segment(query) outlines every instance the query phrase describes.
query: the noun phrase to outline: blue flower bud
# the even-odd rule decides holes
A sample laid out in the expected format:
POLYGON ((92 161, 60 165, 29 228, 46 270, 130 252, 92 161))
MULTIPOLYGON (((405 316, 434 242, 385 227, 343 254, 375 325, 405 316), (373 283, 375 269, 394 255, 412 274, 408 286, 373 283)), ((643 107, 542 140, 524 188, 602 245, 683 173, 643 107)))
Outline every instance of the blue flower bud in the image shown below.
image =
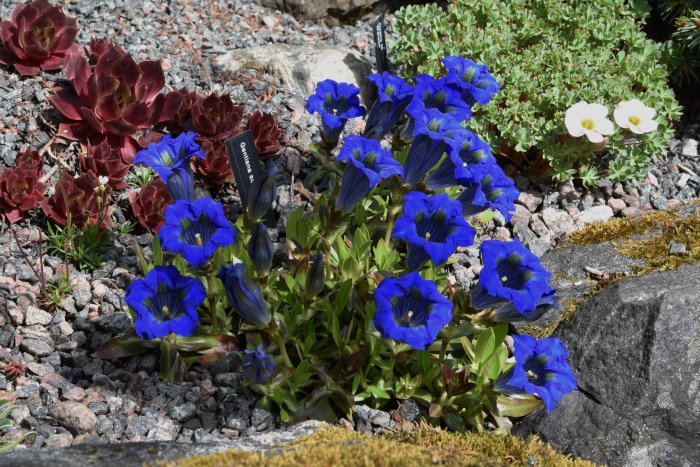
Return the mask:
POLYGON ((275 370, 274 358, 266 351, 262 345, 258 345, 256 349, 246 349, 242 365, 242 373, 249 382, 253 384, 260 384, 265 382, 271 378, 275 370))
POLYGON ((246 271, 244 263, 240 263, 234 264, 230 263, 226 266, 222 266, 220 272, 216 275, 223 283, 228 296, 231 307, 237 313, 246 321, 258 327, 263 327, 268 324, 271 318, 259 287, 251 280, 246 271))
POLYGON ((305 291, 306 295, 309 299, 313 298, 321 292, 325 285, 325 264, 323 254, 319 253, 314 258, 306 278, 305 287, 305 291))
POLYGON ((248 254, 255 269, 260 276, 268 273, 272 265, 274 250, 274 245, 270 237, 266 226, 262 223, 257 223, 253 229, 248 245, 248 254))
POLYGON ((275 165, 269 165, 266 174, 255 184, 250 187, 250 192, 248 198, 248 203, 247 212, 249 217, 252 221, 256 221, 262 218, 267 214, 271 207, 273 202, 276 198, 276 194, 277 190, 275 176, 277 169, 275 165))

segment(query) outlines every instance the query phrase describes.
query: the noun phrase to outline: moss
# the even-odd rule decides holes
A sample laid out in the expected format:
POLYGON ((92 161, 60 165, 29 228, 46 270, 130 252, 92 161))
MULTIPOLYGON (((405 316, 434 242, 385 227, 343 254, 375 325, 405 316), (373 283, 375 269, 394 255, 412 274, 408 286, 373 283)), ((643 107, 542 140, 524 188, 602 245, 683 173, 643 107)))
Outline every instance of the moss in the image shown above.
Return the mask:
POLYGON ((159 461, 156 465, 163 467, 176 466, 189 467, 244 466, 278 466, 282 467, 307 466, 407 466, 446 465, 450 466, 509 465, 595 466, 592 463, 563 456, 533 435, 526 440, 511 436, 498 437, 485 433, 471 433, 455 434, 425 425, 420 425, 415 430, 395 432, 381 436, 364 435, 332 427, 297 441, 280 449, 267 453, 232 450, 212 455, 172 461, 159 461))
POLYGON ((574 232, 571 236, 570 241, 566 244, 577 245, 584 245, 602 243, 630 237, 636 235, 641 235, 657 227, 659 224, 671 222, 678 217, 678 210, 670 210, 668 211, 660 211, 650 212, 637 217, 612 219, 608 221, 592 224, 581 230, 574 232))

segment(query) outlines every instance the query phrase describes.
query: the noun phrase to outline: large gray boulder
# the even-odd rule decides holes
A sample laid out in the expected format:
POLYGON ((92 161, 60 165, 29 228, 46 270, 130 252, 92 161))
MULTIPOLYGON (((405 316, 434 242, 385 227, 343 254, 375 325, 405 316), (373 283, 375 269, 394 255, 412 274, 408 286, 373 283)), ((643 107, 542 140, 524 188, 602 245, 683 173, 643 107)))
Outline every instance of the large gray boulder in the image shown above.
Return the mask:
POLYGON ((578 308, 571 320, 561 324, 554 334, 561 339, 568 349, 570 362, 577 376, 579 389, 565 396, 553 412, 547 415, 541 411, 530 415, 514 426, 515 433, 524 436, 535 432, 559 450, 600 463, 629 466, 663 465, 678 466, 700 465, 700 267, 691 264, 674 271, 658 272, 644 276, 627 278, 606 289, 578 308))
POLYGON ((349 19, 367 12, 371 10, 381 3, 387 3, 386 1, 374 0, 262 0, 262 5, 268 7, 273 8, 290 13, 297 16, 314 19, 320 19, 329 16, 345 19, 349 19))

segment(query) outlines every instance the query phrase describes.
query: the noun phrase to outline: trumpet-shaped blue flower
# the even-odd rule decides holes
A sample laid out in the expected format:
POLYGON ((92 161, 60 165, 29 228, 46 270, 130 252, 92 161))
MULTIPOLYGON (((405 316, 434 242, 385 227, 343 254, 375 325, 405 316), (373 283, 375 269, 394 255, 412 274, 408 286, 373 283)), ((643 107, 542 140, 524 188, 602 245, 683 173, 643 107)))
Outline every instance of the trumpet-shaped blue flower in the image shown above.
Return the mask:
POLYGON ((251 221, 256 221, 264 217, 270 210, 277 195, 276 174, 278 170, 276 166, 272 164, 267 164, 265 172, 256 184, 251 185, 248 196, 248 200, 247 213, 251 221))
POLYGON ((428 188, 435 190, 454 186, 474 179, 477 174, 482 173, 486 170, 488 164, 495 164, 495 159, 491 152, 490 146, 476 135, 468 130, 455 133, 454 144, 450 145, 446 159, 439 166, 428 175, 425 181, 428 188))
POLYGON ((192 201, 176 200, 165 209, 165 223, 158 232, 159 239, 164 249, 180 254, 186 261, 196 268, 200 268, 213 256, 217 249, 235 243, 236 231, 225 216, 223 206, 219 203, 208 197, 192 201))
POLYGON ((463 216, 461 206, 457 201, 451 200, 447 194, 441 194, 429 196, 421 192, 408 192, 404 197, 403 213, 397 221, 392 234, 393 238, 402 239, 408 243, 407 261, 409 268, 413 270, 419 269, 429 258, 436 267, 444 263, 454 252, 458 246, 468 246, 472 244, 475 232, 463 216))
POLYGON ((266 226, 262 223, 257 223, 252 231, 247 250, 252 263, 257 273, 261 275, 266 274, 271 269, 274 252, 274 245, 271 239, 266 226))
POLYGON ((478 214, 488 209, 496 209, 503 215, 506 221, 510 220, 515 209, 514 201, 519 197, 519 191, 513 182, 493 159, 479 166, 472 167, 468 178, 459 181, 466 187, 457 199, 463 205, 463 212, 466 217, 478 214))
POLYGON ((509 302, 523 316, 537 311, 538 306, 544 306, 541 302, 543 298, 547 301, 552 299, 552 287, 548 284, 551 274, 541 264, 537 256, 524 247, 517 238, 508 242, 489 240, 483 242, 480 248, 482 256, 483 264, 478 283, 471 293, 471 304, 477 308, 487 308, 509 302))
POLYGON ((572 369, 567 362, 567 350, 558 338, 548 338, 537 340, 529 335, 514 335, 514 349, 515 363, 513 367, 498 377, 495 386, 496 391, 506 394, 529 394, 536 395, 543 400, 547 412, 550 413, 565 394, 574 390, 577 386, 576 379, 572 369))
POLYGON ((192 132, 185 132, 174 138, 169 135, 164 135, 159 142, 149 144, 147 148, 140 151, 135 156, 134 163, 147 165, 155 171, 165 183, 167 191, 174 200, 180 199, 191 200, 195 199, 194 188, 194 180, 190 162, 192 157, 206 158, 204 153, 195 141, 197 134, 192 132))
POLYGON ((198 325, 198 316, 197 309, 202 303, 207 295, 205 289, 200 281, 191 277, 181 275, 175 266, 156 266, 142 279, 137 279, 129 285, 126 292, 125 301, 135 314, 135 326, 136 332, 142 339, 149 340, 163 337, 172 332, 180 336, 188 337, 193 335, 198 325))
POLYGON ((343 174, 340 186, 340 191, 336 203, 336 208, 342 212, 347 212, 356 206, 358 202, 368 194, 372 188, 382 180, 393 175, 403 176, 403 168, 400 163, 392 158, 391 152, 382 148, 378 141, 355 135, 348 135, 340 151, 336 161, 347 161, 343 174))
POLYGON ((307 99, 306 108, 309 113, 319 113, 322 120, 322 137, 325 143, 330 146, 335 146, 348 119, 365 116, 366 109, 360 105, 359 92, 359 87, 346 83, 339 83, 330 79, 319 82, 316 88, 316 92, 307 99))
POLYGON ((471 119, 472 114, 470 106, 462 99, 460 91, 448 85, 445 78, 436 79, 428 75, 420 75, 416 77, 416 84, 412 99, 407 108, 408 114, 415 118, 422 110, 429 109, 435 109, 444 114, 453 118, 456 122, 460 122, 471 119))
POLYGON ((493 314, 493 318, 500 322, 514 323, 517 322, 529 322, 537 320, 547 312, 558 304, 558 297, 555 289, 545 293, 535 305, 535 309, 525 313, 521 312, 511 303, 504 304, 497 308, 493 314))
POLYGON ((239 262, 235 264, 231 263, 225 266, 222 266, 217 276, 222 282, 227 293, 231 307, 238 314, 246 321, 258 327, 263 327, 267 325, 271 318, 266 304, 263 298, 262 293, 258 286, 251 280, 247 273, 243 263, 239 262))
POLYGON ((406 343, 416 349, 423 350, 428 348, 435 340, 441 329, 451 321, 453 304, 438 291, 435 282, 423 279, 418 272, 411 272, 399 278, 386 278, 382 280, 374 293, 374 297, 376 308, 374 319, 375 326, 383 337, 406 343))
POLYGON ((447 71, 446 78, 446 82, 460 90, 462 99, 471 106, 478 102, 481 106, 490 101, 494 95, 498 92, 500 85, 492 75, 488 71, 488 67, 482 64, 478 64, 471 60, 453 56, 446 56, 442 61, 447 71))
POLYGON ((372 74, 368 75, 368 80, 376 85, 379 98, 373 105, 369 112, 366 122, 364 137, 379 140, 385 135, 391 131, 393 127, 397 124, 404 110, 410 101, 413 95, 414 87, 408 84, 400 77, 385 72, 381 74, 372 74))
POLYGON ((275 364, 273 356, 266 351, 264 347, 260 344, 254 349, 244 349, 245 355, 242 364, 242 373, 249 382, 253 384, 261 384, 267 381, 273 376, 275 369, 275 364))
POLYGON ((404 182, 409 185, 414 185, 421 181, 430 170, 437 164, 450 145, 454 145, 459 133, 465 131, 454 119, 434 109, 428 109, 416 114, 413 120, 413 134, 414 138, 408 151, 404 164, 404 182))

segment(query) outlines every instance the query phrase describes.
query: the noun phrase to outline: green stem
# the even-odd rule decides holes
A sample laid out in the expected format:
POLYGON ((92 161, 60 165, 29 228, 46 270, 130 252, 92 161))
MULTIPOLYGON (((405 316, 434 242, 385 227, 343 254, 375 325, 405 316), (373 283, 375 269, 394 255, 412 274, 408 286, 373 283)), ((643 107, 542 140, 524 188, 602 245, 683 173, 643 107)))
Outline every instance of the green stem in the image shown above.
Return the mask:
POLYGON ((215 285, 214 278, 215 276, 210 272, 207 276, 207 299, 209 304, 210 312, 211 327, 212 333, 218 333, 218 325, 216 305, 216 301, 213 292, 215 285))

